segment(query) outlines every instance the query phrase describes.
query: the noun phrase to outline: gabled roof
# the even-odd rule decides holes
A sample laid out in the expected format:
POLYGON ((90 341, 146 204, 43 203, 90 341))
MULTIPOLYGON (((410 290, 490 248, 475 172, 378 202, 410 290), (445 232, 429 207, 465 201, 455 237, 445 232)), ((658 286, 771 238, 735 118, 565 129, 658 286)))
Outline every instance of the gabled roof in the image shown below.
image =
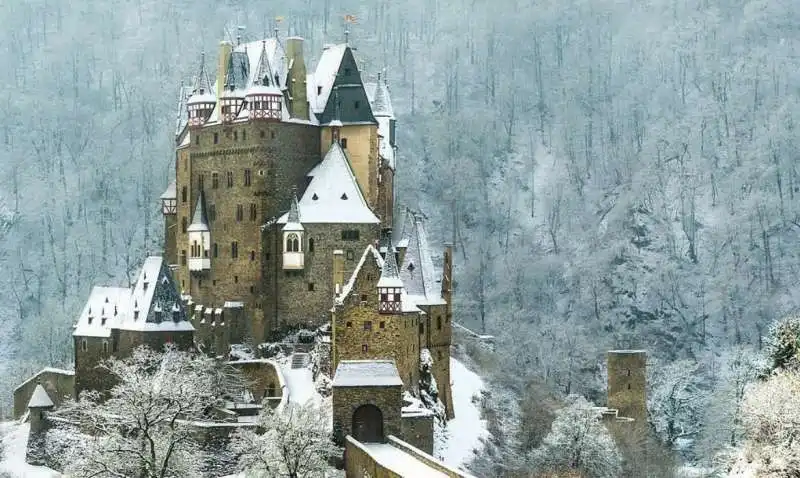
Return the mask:
POLYGON ((162 257, 152 256, 145 260, 136 283, 133 288, 95 286, 92 290, 89 298, 77 321, 73 335, 80 337, 110 337, 112 329, 147 331, 193 331, 194 327, 188 321, 183 303, 168 267, 162 257))
POLYGON ((54 406, 53 402, 42 385, 41 384, 37 384, 31 397, 28 404, 28 408, 50 408, 54 406))
POLYGON ((322 113, 328 101, 330 95, 345 52, 347 48, 347 44, 339 44, 337 45, 326 45, 318 62, 313 77, 313 81, 307 81, 307 83, 312 89, 308 93, 308 97, 311 104, 312 111, 317 114, 322 113), (318 88, 321 88, 320 93, 317 94, 318 88))
POLYGON ((129 304, 128 313, 122 315, 117 328, 125 330, 150 331, 191 331, 195 329, 188 320, 186 312, 176 285, 166 264, 162 257, 152 256, 146 259, 132 292, 129 304))
MULTIPOLYGON (((308 175, 312 177, 311 181, 299 201, 299 215, 304 224, 327 223, 356 224, 376 224, 380 221, 371 210, 363 196, 359 185, 344 151, 338 143, 333 143, 324 158, 308 175)), ((288 222, 288 212, 276 221, 282 225, 288 222)))
MULTIPOLYGON (((365 249, 360 259, 348 281, 342 288, 341 292, 334 299, 334 305, 342 305, 349 296, 365 264, 369 260, 374 260, 376 265, 379 270, 383 271, 385 266, 385 262, 379 251, 370 244, 365 249)), ((401 312, 406 313, 418 313, 423 312, 416 305, 414 300, 403 290, 401 293, 401 312)), ((401 281, 399 287, 403 287, 401 281)), ((392 288, 398 286, 388 286, 392 288)))
POLYGON ((131 288, 94 286, 91 291, 88 299, 76 323, 73 335, 87 337, 110 337, 111 331, 119 322, 122 314, 127 313, 131 295, 131 288))
POLYGON ((380 387, 397 386, 401 387, 403 383, 393 360, 356 360, 352 361, 341 361, 337 367, 333 382, 333 387, 380 387))
POLYGON ((441 283, 434 267, 424 225, 423 215, 407 210, 403 224, 403 228, 400 235, 402 243, 406 248, 403 262, 400 266, 400 275, 407 292, 418 305, 437 305, 446 303, 441 294, 441 283))
POLYGON ((282 89, 285 85, 288 68, 286 56, 283 46, 276 37, 270 37, 266 39, 243 43, 234 47, 233 53, 246 53, 247 57, 247 74, 241 76, 245 79, 242 88, 254 84, 256 79, 262 52, 266 52, 266 56, 265 60, 269 65, 273 79, 276 74, 278 77, 278 87, 282 89))
POLYGON ((204 192, 201 190, 197 200, 195 210, 192 218, 192 222, 187 229, 187 232, 206 232, 210 230, 209 228, 207 216, 205 207, 204 192))

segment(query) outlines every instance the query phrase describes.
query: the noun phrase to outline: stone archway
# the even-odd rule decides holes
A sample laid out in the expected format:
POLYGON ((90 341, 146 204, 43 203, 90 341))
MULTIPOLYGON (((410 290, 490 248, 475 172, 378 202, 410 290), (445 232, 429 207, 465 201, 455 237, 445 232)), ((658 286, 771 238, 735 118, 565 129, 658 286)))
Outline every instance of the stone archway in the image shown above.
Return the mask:
POLYGON ((380 409, 374 405, 368 404, 357 408, 353 414, 352 419, 352 433, 355 439, 361 442, 379 442, 384 442, 383 423, 383 415, 380 409))

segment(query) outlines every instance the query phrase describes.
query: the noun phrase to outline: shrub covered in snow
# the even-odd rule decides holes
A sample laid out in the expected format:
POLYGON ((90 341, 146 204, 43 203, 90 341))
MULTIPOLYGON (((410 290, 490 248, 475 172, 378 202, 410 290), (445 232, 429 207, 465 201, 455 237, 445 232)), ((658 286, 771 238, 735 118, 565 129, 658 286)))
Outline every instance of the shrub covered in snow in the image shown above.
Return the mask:
POLYGON ((766 338, 767 352, 772 362, 772 368, 777 370, 779 368, 800 370, 800 317, 791 317, 773 323, 766 338))
POLYGON ((427 409, 433 411, 438 421, 442 423, 446 422, 446 412, 443 404, 439 398, 438 386, 433 375, 433 359, 428 349, 426 348, 421 350, 420 355, 420 374, 419 387, 420 399, 427 409))

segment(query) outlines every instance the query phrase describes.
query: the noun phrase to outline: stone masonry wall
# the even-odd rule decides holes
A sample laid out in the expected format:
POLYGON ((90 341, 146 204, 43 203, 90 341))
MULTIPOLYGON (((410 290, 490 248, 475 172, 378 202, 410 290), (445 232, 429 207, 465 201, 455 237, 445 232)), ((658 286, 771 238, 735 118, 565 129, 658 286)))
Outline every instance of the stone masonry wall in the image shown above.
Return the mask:
POLYGON ((304 224, 303 243, 305 268, 299 271, 287 271, 282 268, 282 224, 277 224, 271 227, 270 238, 265 245, 264 272, 265 313, 269 330, 282 330, 295 327, 318 327, 328 321, 334 295, 333 284, 333 250, 345 250, 344 270, 345 277, 349 277, 355 268, 365 247, 377 240, 379 232, 377 224, 304 224), (342 240, 343 230, 359 230, 359 240, 342 240), (313 252, 309 244, 313 240, 313 252))
MULTIPOLYGON (((346 142, 347 147, 344 149, 363 193, 369 205, 373 210, 377 210, 377 200, 378 196, 377 187, 378 155, 378 136, 376 124, 366 124, 364 125, 344 125, 340 131, 340 138, 346 142)), ((331 146, 331 129, 327 127, 321 127, 321 152, 323 156, 331 146)))
POLYGON ((273 397, 281 397, 283 392, 281 385, 281 381, 278 376, 278 372, 273 363, 261 360, 259 361, 233 361, 228 364, 240 371, 248 383, 248 389, 252 394, 255 400, 259 401, 264 398, 273 397))
POLYGON ((429 454, 433 454, 434 445, 433 444, 433 415, 407 414, 401 416, 401 433, 400 438, 413 446, 429 454))
POLYGON ((24 415, 27 410, 27 406, 37 384, 41 384, 57 407, 63 402, 66 397, 74 398, 75 388, 75 377, 74 373, 64 373, 53 370, 45 369, 36 374, 16 388, 13 393, 14 405, 14 418, 17 419, 24 415))
MULTIPOLYGON (((186 265, 181 263, 178 274, 183 288, 197 302, 213 307, 221 307, 225 301, 244 301, 251 319, 258 323, 253 329, 256 342, 263 339, 262 314, 262 239, 261 226, 269 219, 287 210, 293 186, 304 186, 304 177, 319 160, 319 132, 316 126, 289 123, 250 122, 232 125, 214 125, 193 132, 188 151, 190 165, 181 164, 185 159, 178 160, 177 188, 179 225, 185 219, 189 224, 199 194, 201 178, 211 230, 211 270, 198 274, 189 274, 186 265), (233 242, 237 244, 237 257, 233 257, 233 242), (187 201, 183 201, 183 187, 187 188, 187 201), (231 173, 232 186, 228 186, 228 173, 231 173), (249 186, 246 182, 246 170, 249 171, 249 186), (251 217, 251 207, 255 207, 255 215, 251 217)), ((188 237, 182 230, 178 234, 179 256, 189 250, 188 237)))
POLYGON ((333 371, 342 360, 393 359, 406 389, 415 393, 418 391, 419 375, 419 342, 418 331, 420 320, 418 313, 382 314, 378 312, 379 300, 376 286, 381 272, 372 258, 368 257, 363 265, 350 293, 342 305, 336 307, 333 319, 333 371))
POLYGON ((433 367, 433 374, 438 386, 440 399, 444 405, 448 418, 453 418, 453 411, 450 370, 450 349, 452 338, 452 326, 448 311, 448 305, 421 306, 426 313, 427 330, 426 343, 434 362, 433 367))
POLYGON ((607 355, 608 365, 608 407, 618 409, 620 417, 632 418, 639 422, 645 423, 647 418, 646 395, 646 353, 642 351, 609 351, 607 355))
POLYGON ((334 433, 342 438, 352 433, 352 418, 355 411, 362 405, 370 404, 379 408, 383 416, 383 432, 385 437, 392 435, 400 435, 402 430, 401 425, 401 410, 402 404, 401 387, 396 386, 388 387, 334 387, 332 395, 333 421, 334 433))

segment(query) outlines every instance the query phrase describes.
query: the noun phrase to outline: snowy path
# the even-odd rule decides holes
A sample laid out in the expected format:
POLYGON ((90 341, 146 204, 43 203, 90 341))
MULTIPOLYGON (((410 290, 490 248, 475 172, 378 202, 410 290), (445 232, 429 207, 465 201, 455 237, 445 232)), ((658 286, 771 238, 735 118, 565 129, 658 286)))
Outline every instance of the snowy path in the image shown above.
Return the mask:
POLYGON ((0 423, 0 436, 2 436, 3 448, 2 462, 0 462, 0 472, 6 472, 16 478, 61 478, 61 474, 45 467, 33 466, 25 463, 26 451, 28 437, 30 425, 27 423, 21 425, 14 422, 0 423))
POLYGON ((468 369, 459 361, 451 358, 451 370, 452 392, 455 418, 447 423, 445 430, 446 438, 445 443, 437 443, 436 456, 443 460, 445 464, 454 468, 461 468, 469 462, 473 455, 473 451, 478 451, 481 447, 481 439, 489 436, 486 421, 481 419, 479 404, 472 401, 472 396, 479 395, 484 386, 482 379, 476 374, 468 369))
POLYGON ((320 397, 316 392, 315 386, 311 369, 304 364, 298 368, 294 368, 292 364, 292 359, 288 363, 284 363, 281 370, 285 379, 289 394, 289 402, 295 404, 302 405, 311 400, 318 404, 320 397))

